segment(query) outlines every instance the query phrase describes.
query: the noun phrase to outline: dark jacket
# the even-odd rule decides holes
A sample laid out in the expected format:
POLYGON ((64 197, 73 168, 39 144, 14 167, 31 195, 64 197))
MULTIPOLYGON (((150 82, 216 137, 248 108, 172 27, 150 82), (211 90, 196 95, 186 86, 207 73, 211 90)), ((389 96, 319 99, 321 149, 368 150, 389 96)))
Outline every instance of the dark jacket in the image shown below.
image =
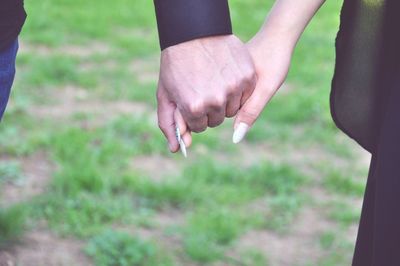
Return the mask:
POLYGON ((0 51, 1 51, 10 46, 14 42, 21 30, 23 25, 26 18, 26 14, 23 5, 23 0, 1 0, 0 3, 0 51))
POLYGON ((218 35, 232 34, 232 29, 229 11, 228 0, 154 0, 156 12, 159 33, 161 49, 183 42, 202 37, 218 35))

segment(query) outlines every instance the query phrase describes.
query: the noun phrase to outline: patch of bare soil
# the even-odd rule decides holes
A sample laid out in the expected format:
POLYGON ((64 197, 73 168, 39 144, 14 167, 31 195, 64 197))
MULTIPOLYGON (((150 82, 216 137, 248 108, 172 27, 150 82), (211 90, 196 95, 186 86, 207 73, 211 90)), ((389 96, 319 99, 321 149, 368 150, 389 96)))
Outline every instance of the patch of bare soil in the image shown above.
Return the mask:
POLYGON ((19 47, 21 53, 29 53, 44 56, 55 54, 60 54, 79 57, 89 57, 93 55, 100 54, 107 54, 111 52, 111 48, 104 43, 100 42, 93 42, 89 44, 85 45, 66 45, 59 47, 51 47, 43 45, 32 44, 24 42, 20 42, 20 49, 19 47))
POLYGON ((22 173, 23 179, 17 183, 9 182, 1 187, 0 198, 1 205, 5 206, 9 206, 17 203, 25 201, 29 199, 34 196, 38 195, 44 192, 51 178, 54 168, 52 164, 48 159, 44 152, 38 152, 28 157, 24 157, 20 159, 22 169, 22 173))
POLYGON ((46 265, 53 266, 88 266, 92 265, 90 259, 86 256, 82 250, 84 247, 84 243, 78 240, 67 238, 61 238, 46 230, 42 229, 27 233, 21 243, 13 248, 8 254, 8 258, 13 264, 5 265, 38 266, 46 265))
POLYGON ((126 36, 133 36, 137 38, 137 39, 146 40, 153 40, 155 36, 156 37, 157 33, 158 32, 154 31, 154 28, 148 27, 133 27, 135 28, 129 27, 116 27, 113 32, 119 34, 117 35, 126 36))
POLYGON ((107 102, 91 98, 88 92, 82 89, 71 86, 68 86, 62 90, 58 90, 50 97, 56 101, 56 103, 52 105, 38 105, 29 107, 29 112, 36 117, 41 118, 56 119, 54 120, 70 118, 73 115, 79 113, 89 114, 94 116, 93 125, 102 124, 116 116, 123 114, 129 114, 133 116, 138 116, 142 115, 150 110, 149 106, 147 104, 139 102, 123 101, 117 101, 107 102))
POLYGON ((350 148, 354 151, 358 159, 357 162, 357 164, 366 169, 368 169, 371 161, 371 153, 365 150, 354 141, 348 141, 350 142, 349 144, 350 148))
MULTIPOLYGON (((308 263, 314 263, 324 256, 324 252, 319 245, 319 237, 323 232, 337 230, 337 225, 333 222, 326 219, 324 211, 320 208, 325 204, 336 200, 341 196, 328 194, 322 187, 317 185, 320 181, 321 177, 319 172, 312 163, 323 160, 331 162, 333 166, 339 168, 349 166, 351 162, 346 161, 346 160, 328 152, 318 145, 304 149, 293 149, 289 147, 287 149, 277 150, 266 145, 253 145, 245 142, 240 144, 239 151, 242 160, 240 165, 252 165, 266 160, 276 162, 284 162, 295 166, 313 179, 313 185, 302 189, 304 194, 309 195, 317 205, 315 207, 307 206, 303 209, 289 229, 288 233, 283 235, 267 230, 256 230, 250 231, 241 237, 237 242, 237 246, 232 250, 227 253, 228 256, 239 259, 237 256, 241 251, 249 249, 258 250, 265 255, 273 266, 282 266, 305 265, 308 263)), ((354 150, 359 159, 354 166, 367 168, 369 164, 370 155, 357 146, 350 143, 350 148, 354 150)), ((268 207, 265 203, 265 199, 259 199, 249 205, 250 209, 258 213, 268 211, 268 207)), ((358 225, 354 224, 347 229, 346 240, 351 243, 355 243, 358 225)), ((361 211, 362 198, 340 198, 361 211)))
POLYGON ((160 228, 164 229, 169 227, 180 226, 184 224, 185 219, 184 212, 183 214, 180 210, 174 209, 166 209, 156 214, 153 219, 158 226, 160 228))
POLYGON ((176 160, 157 154, 147 156, 140 156, 134 157, 131 161, 130 165, 133 170, 137 172, 145 175, 155 182, 161 182, 165 180, 169 176, 175 176, 179 174, 181 169, 181 165, 176 160))
POLYGON ((249 143, 244 143, 240 145, 240 150, 238 158, 241 162, 243 166, 250 166, 255 165, 258 163, 267 162, 278 163, 285 159, 280 156, 279 151, 277 151, 269 145, 264 143, 256 145, 248 144, 249 143))
POLYGON ((144 84, 151 83, 158 81, 159 75, 159 57, 157 57, 151 56, 153 57, 140 58, 134 59, 131 63, 129 69, 140 83, 144 84))
MULTIPOLYGON (((115 229, 129 234, 133 236, 140 237, 141 239, 153 241, 164 250, 168 251, 168 254, 173 255, 177 261, 186 260, 179 255, 181 251, 182 243, 181 235, 176 232, 171 231, 168 229, 172 229, 182 227, 185 221, 184 213, 179 210, 175 209, 164 209, 159 212, 155 213, 151 221, 152 226, 146 227, 142 227, 134 225, 115 225, 114 227, 115 229)), ((186 262, 181 265, 189 265, 187 266, 198 265, 191 262, 186 262)))
POLYGON ((155 213, 151 220, 152 226, 148 227, 142 227, 134 225, 115 225, 114 227, 115 229, 123 231, 132 235, 138 236, 143 239, 155 240, 161 244, 167 247, 173 243, 178 244, 176 243, 180 242, 178 235, 173 235, 167 234, 166 230, 173 227, 183 226, 185 217, 183 213, 179 210, 175 209, 166 209, 159 212, 155 213))
POLYGON ((14 260, 10 253, 6 252, 0 251, 0 266, 14 266, 15 264, 14 260))
MULTIPOLYGON (((91 71, 95 70, 99 68, 99 63, 88 60, 89 61, 81 62, 79 65, 79 70, 84 71, 91 71)), ((106 60, 101 63, 101 69, 110 71, 115 70, 118 68, 118 63, 115 61, 111 59, 107 60, 106 60)))
POLYGON ((229 256, 235 257, 238 252, 237 251, 250 249, 257 250, 265 254, 272 266, 283 266, 304 265, 308 262, 315 262, 323 255, 323 251, 319 247, 319 243, 318 236, 323 232, 331 228, 333 224, 321 217, 321 216, 317 210, 310 208, 305 208, 299 215, 287 234, 282 235, 269 231, 262 231, 258 230, 250 231, 244 235, 238 240, 238 244, 234 251, 230 252, 229 256))
MULTIPOLYGON (((85 255, 82 250, 84 244, 78 240, 61 238, 43 228, 39 228, 24 234, 22 238, 15 244, 6 248, 8 250, 0 250, 0 266, 14 266, 18 265, 25 266, 43 266, 41 265, 62 266, 72 265, 81 266, 88 266, 92 265, 90 261, 85 255)), ((3 208, 17 203, 26 201, 35 196, 44 193, 55 169, 55 167, 49 160, 47 156, 44 152, 39 152, 27 157, 23 157, 18 159, 21 165, 23 179, 17 183, 8 182, 1 187, 0 200, 3 208)), ((11 158, 2 158, 2 160, 11 160, 11 158)))

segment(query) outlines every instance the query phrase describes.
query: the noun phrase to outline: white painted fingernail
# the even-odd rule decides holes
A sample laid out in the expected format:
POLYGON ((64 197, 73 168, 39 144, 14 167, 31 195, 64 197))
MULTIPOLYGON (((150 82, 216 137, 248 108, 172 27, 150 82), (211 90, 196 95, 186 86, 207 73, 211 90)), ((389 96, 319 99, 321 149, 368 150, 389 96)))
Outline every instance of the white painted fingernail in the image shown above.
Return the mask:
POLYGON ((243 139, 247 133, 248 129, 249 131, 249 126, 246 124, 241 122, 236 128, 234 131, 232 139, 233 143, 237 144, 238 143, 243 140, 243 139))

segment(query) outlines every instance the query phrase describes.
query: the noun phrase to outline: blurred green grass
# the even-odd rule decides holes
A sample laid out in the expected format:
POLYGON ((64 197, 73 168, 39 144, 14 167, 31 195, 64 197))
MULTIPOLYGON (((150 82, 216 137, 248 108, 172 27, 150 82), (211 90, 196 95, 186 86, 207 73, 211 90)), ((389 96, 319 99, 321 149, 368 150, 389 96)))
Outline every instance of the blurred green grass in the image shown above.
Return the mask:
MULTIPOLYGON (((55 167, 43 193, 21 200, 23 205, 0 212, 0 226, 7 238, 1 241, 7 243, 27 230, 35 230, 39 221, 44 221, 49 230, 61 236, 77 238, 87 244, 86 252, 96 265, 216 265, 276 265, 276 254, 269 254, 262 249, 241 247, 241 239, 247 232, 258 231, 290 238, 303 209, 312 208, 334 226, 314 239, 321 253, 306 264, 304 257, 298 265, 348 265, 353 245, 342 232, 357 222, 359 210, 346 202, 362 196, 364 167, 356 165, 358 155, 333 124, 329 110, 329 93, 334 64, 334 40, 338 27, 341 1, 327 1, 304 34, 296 50, 287 83, 267 107, 243 145, 237 147, 230 143, 231 123, 195 137, 189 160, 183 161, 180 156, 168 154, 165 142, 154 121, 155 91, 157 79, 159 50, 154 12, 152 1, 58 0, 27 1, 26 5, 29 16, 21 38, 21 49, 18 58, 18 72, 11 103, 0 130, 0 158, 12 158, 16 163, 0 164, 0 187, 7 189, 13 179, 23 174, 18 166, 27 157, 43 151, 55 167), (164 227, 156 217, 164 212, 177 212, 184 218, 164 227), (121 232, 120 225, 151 231, 157 237, 142 240, 143 236, 121 232), (309 187, 316 187, 329 196, 327 202, 312 202, 309 187), (166 162, 171 162, 176 172, 163 167, 166 162), (175 237, 179 239, 176 248, 168 247, 175 237), (136 111, 143 102, 148 108, 143 111, 136 111), (140 169, 147 161, 151 169, 140 169), (354 171, 337 171, 340 166, 354 171)), ((274 1, 257 0, 231 0, 231 8, 235 32, 244 42, 257 32, 274 1)))

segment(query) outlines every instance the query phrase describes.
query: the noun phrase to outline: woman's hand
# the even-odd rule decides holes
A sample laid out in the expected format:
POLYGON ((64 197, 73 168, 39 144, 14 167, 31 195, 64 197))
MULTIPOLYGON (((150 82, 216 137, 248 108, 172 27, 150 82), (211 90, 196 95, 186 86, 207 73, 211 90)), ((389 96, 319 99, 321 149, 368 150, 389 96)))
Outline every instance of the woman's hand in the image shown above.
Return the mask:
POLYGON ((261 113, 266 105, 281 86, 286 78, 289 68, 293 49, 293 45, 289 42, 275 38, 263 38, 259 35, 256 35, 247 45, 249 51, 253 59, 255 65, 258 81, 255 89, 253 93, 249 98, 242 106, 235 119, 234 126, 233 142, 238 143, 243 139, 247 132, 254 123, 261 113))
POLYGON ((254 123, 266 105, 281 86, 287 76, 293 51, 298 40, 309 22, 325 0, 277 0, 274 5, 262 28, 252 40, 247 45, 249 51, 253 59, 255 65, 258 82, 253 93, 240 109, 235 120, 234 127, 233 142, 238 143, 243 139, 249 129, 254 123))

